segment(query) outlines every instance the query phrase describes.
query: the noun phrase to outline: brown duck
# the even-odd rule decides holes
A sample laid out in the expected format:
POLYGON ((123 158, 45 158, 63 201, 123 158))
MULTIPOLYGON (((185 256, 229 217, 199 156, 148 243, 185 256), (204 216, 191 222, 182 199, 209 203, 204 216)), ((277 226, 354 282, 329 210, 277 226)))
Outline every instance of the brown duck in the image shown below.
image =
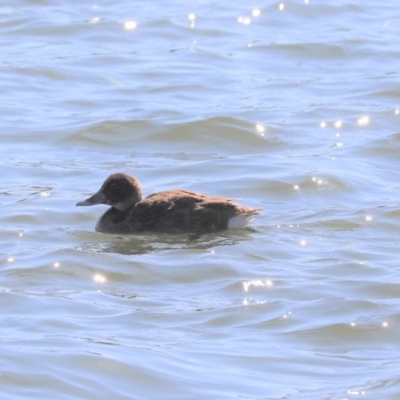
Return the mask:
POLYGON ((198 193, 179 189, 154 193, 143 199, 141 186, 136 178, 125 173, 117 173, 109 176, 102 185, 99 191, 84 201, 78 202, 75 206, 89 206, 97 204, 106 204, 112 206, 100 218, 96 225, 96 231, 108 233, 127 233, 150 232, 183 233, 199 234, 219 231, 227 229, 237 229, 244 228, 250 223, 254 216, 260 212, 262 208, 253 208, 239 205, 226 198, 213 197, 198 193))

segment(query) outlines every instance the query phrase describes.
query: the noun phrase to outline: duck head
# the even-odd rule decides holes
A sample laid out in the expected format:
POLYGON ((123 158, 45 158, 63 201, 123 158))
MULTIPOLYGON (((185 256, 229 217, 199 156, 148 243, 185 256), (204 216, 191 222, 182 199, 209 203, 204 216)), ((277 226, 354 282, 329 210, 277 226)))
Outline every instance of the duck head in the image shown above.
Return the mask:
POLYGON ((142 190, 139 181, 134 177, 124 173, 117 173, 109 176, 104 182, 99 191, 87 199, 76 204, 76 206, 89 206, 99 204, 106 204, 114 207, 120 210, 124 210, 134 205, 142 199, 142 190))

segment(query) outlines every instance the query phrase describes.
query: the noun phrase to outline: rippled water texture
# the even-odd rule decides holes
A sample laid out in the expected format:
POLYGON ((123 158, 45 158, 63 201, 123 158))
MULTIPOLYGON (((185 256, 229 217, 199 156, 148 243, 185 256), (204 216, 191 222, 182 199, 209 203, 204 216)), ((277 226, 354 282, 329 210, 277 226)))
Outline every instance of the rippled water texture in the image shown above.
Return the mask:
POLYGON ((45 398, 70 399, 372 399, 399 400, 400 305, 399 301, 400 193, 400 105, 399 62, 400 2, 314 1, 265 2, 252 5, 219 0, 150 2, 119 0, 112 2, 17 0, 0 3, 1 155, 0 217, 1 393, 7 399, 45 398), (146 194, 169 188, 181 188, 234 198, 246 205, 265 208, 251 229, 203 236, 194 241, 185 235, 109 235, 94 233, 95 220, 105 211, 105 206, 76 208, 75 203, 94 193, 109 174, 120 171, 132 173, 141 180, 146 194))

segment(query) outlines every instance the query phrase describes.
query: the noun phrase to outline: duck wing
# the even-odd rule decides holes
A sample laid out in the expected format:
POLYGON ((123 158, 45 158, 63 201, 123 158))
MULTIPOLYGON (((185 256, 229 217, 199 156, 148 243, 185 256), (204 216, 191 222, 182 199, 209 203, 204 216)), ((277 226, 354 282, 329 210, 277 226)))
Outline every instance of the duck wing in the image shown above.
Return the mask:
POLYGON ((147 197, 135 205, 130 214, 130 219, 132 223, 137 231, 157 231, 173 233, 187 232, 192 233, 212 232, 228 228, 228 222, 232 217, 245 211, 243 207, 237 205, 229 199, 207 196, 199 193, 183 190, 171 190, 153 194, 147 197))
POLYGON ((187 231, 187 216, 195 207, 196 203, 202 200, 205 196, 197 193, 178 189, 160 192, 150 195, 135 205, 131 211, 129 218, 136 231, 157 231, 174 232, 187 231))

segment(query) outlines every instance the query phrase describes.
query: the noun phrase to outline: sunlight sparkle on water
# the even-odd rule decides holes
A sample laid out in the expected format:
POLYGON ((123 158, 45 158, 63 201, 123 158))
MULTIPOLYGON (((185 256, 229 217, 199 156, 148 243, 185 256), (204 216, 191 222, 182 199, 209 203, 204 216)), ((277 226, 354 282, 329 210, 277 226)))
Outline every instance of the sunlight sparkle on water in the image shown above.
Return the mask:
POLYGON ((319 179, 315 177, 312 177, 312 181, 318 183, 316 184, 321 185, 323 183, 322 179, 319 179))
POLYGON ((259 17, 261 14, 261 10, 259 9, 255 9, 252 11, 252 15, 255 17, 259 17))
POLYGON ((44 191, 40 193, 40 196, 43 197, 47 197, 51 194, 47 191, 44 191))
POLYGON ((348 389, 347 394, 355 396, 353 395, 364 395, 367 393, 364 391, 353 390, 349 390, 348 389))
POLYGON ((95 24, 100 22, 100 18, 98 17, 95 17, 91 18, 88 22, 91 24, 95 24))
POLYGON ((326 122, 322 121, 320 124, 321 129, 322 128, 325 128, 327 126, 326 122))
POLYGON ((339 120, 340 121, 336 121, 334 125, 335 127, 339 129, 340 128, 343 126, 343 122, 339 120))
POLYGON ((280 3, 279 6, 279 10, 282 11, 284 10, 285 6, 285 4, 284 3, 280 3))
POLYGON ((248 292, 249 288, 252 286, 257 286, 255 287, 262 286, 269 286, 267 287, 273 286, 273 282, 270 280, 264 280, 266 281, 258 280, 253 280, 249 281, 243 282, 243 287, 246 292, 248 292))
POLYGON ((367 222, 368 220, 368 222, 372 221, 372 216, 367 215, 365 218, 367 222))
POLYGON ((299 190, 299 185, 294 185, 294 189, 296 190, 299 190))
POLYGON ((247 25, 251 24, 251 19, 247 17, 239 17, 238 20, 238 22, 242 24, 247 25))
POLYGON ((400 114, 400 110, 398 109, 396 109, 395 112, 396 115, 399 115, 400 114))
POLYGON ((382 324, 383 329, 384 328, 387 328, 389 326, 388 322, 384 321, 382 324))
POLYGON ((264 126, 260 124, 256 124, 255 127, 256 131, 261 134, 264 135, 265 131, 265 126, 264 126))
POLYGON ((358 121, 357 121, 360 126, 365 126, 369 124, 370 122, 370 118, 367 116, 363 116, 358 119, 358 121))
MULTIPOLYGON (((198 40, 194 40, 192 44, 191 45, 190 50, 192 51, 196 51, 197 41, 198 40)), ((193 27, 192 25, 191 27, 193 27)))
POLYGON ((307 245, 307 241, 305 240, 301 240, 300 243, 300 245, 305 246, 307 245))
POLYGON ((106 279, 103 275, 99 274, 95 274, 93 278, 96 283, 102 284, 106 282, 106 279))
POLYGON ((8 257, 7 260, 9 262, 13 262, 15 259, 12 257, 8 257))
POLYGON ((130 21, 126 21, 124 24, 124 28, 127 30, 133 30, 137 28, 137 23, 135 21, 131 20, 130 21))
POLYGON ((52 265, 56 268, 58 268, 60 265, 60 263, 58 262, 56 262, 52 265))
POLYGON ((188 18, 191 23, 191 28, 194 28, 195 24, 196 16, 194 13, 190 13, 188 16, 188 18))
POLYGON ((245 298, 242 303, 242 304, 246 305, 257 304, 257 305, 261 304, 265 304, 266 303, 265 299, 264 301, 257 300, 253 300, 250 298, 245 298))

